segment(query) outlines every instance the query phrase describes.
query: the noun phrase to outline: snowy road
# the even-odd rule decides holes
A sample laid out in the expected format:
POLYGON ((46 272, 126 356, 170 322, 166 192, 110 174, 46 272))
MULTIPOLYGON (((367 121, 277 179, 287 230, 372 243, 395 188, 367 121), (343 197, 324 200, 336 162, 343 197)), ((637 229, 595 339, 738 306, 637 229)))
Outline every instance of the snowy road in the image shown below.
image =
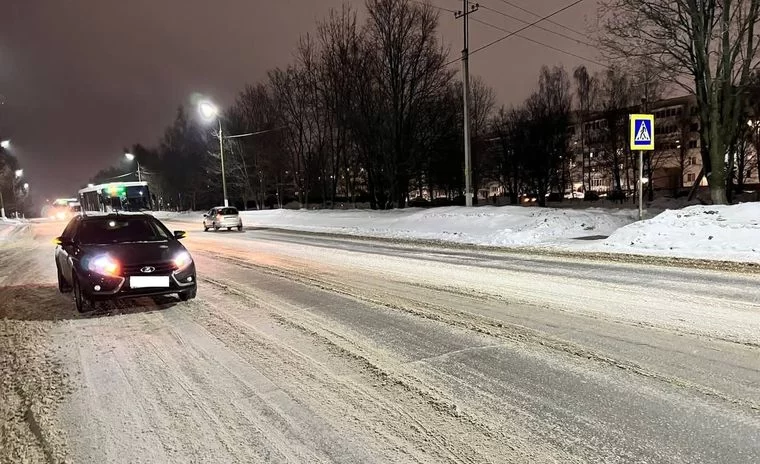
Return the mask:
MULTIPOLYGON (((420 247, 367 240, 338 239, 266 230, 223 233, 193 231, 185 241, 197 261, 200 283, 198 299, 187 303, 145 300, 117 303, 95 317, 79 317, 66 297, 56 293, 51 241, 62 225, 36 224, 22 238, 0 245, 0 317, 7 317, 0 330, 13 332, 18 340, 31 340, 42 367, 21 365, 66 393, 50 396, 46 384, 25 386, 23 374, 2 391, 20 404, 49 401, 57 407, 32 408, 30 433, 3 433, 2 440, 25 436, 39 445, 42 459, 66 455, 72 462, 399 462, 664 462, 760 463, 760 275, 739 274, 420 247)), ((34 445, 23 451, 34 460, 34 445)))

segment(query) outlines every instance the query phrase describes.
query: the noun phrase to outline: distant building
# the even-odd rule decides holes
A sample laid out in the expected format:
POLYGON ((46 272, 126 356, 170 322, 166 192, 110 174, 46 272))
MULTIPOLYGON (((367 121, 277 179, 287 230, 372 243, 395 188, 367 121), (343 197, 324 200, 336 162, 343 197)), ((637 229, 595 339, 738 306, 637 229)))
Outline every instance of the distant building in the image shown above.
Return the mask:
MULTIPOLYGON (((569 129, 571 160, 567 168, 570 173, 571 184, 567 187, 579 192, 586 189, 602 193, 613 191, 616 185, 615 174, 620 175, 620 184, 623 190, 634 191, 638 167, 638 153, 630 151, 628 147, 628 128, 627 113, 641 112, 641 108, 633 108, 612 116, 599 112, 591 113, 581 121, 577 111, 573 116, 573 123, 569 129), (610 130, 610 121, 617 121, 616 127, 610 130)), ((655 115, 655 151, 645 153, 645 177, 651 162, 653 189, 659 191, 678 190, 692 187, 699 175, 702 165, 699 118, 695 95, 688 95, 649 103, 648 113, 655 115)), ((758 183, 757 155, 750 149, 744 175, 746 183, 758 183)), ((700 185, 707 186, 707 181, 703 178, 700 185)))

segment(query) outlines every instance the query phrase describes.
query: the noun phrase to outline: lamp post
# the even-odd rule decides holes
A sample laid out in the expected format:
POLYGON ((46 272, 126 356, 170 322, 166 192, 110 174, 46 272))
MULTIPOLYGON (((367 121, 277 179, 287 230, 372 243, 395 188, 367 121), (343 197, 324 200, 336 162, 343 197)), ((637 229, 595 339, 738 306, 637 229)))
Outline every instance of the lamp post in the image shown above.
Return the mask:
POLYGON ((134 160, 136 162, 138 178, 138 181, 142 182, 141 175, 141 168, 139 162, 136 158, 132 153, 125 153, 124 155, 127 160, 132 161, 134 160))
POLYGON ((224 162, 223 139, 223 132, 221 118, 219 114, 219 108, 209 101, 205 100, 199 103, 198 108, 200 114, 203 120, 210 122, 216 118, 218 122, 219 126, 218 136, 220 148, 220 156, 224 205, 226 208, 229 204, 227 193, 224 162))

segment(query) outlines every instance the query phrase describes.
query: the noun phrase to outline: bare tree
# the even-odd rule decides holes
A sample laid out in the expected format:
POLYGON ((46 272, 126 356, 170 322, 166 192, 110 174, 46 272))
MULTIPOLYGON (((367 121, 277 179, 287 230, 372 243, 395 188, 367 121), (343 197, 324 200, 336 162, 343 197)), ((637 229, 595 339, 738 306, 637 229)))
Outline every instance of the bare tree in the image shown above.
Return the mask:
POLYGON ((598 81, 596 77, 589 74, 586 66, 579 66, 574 70, 573 75, 575 81, 576 91, 576 97, 578 101, 577 123, 580 129, 580 136, 582 163, 582 171, 581 175, 584 191, 590 188, 590 166, 588 169, 588 185, 586 182, 586 171, 587 167, 586 158, 586 150, 588 143, 588 134, 585 127, 592 110, 596 109, 598 90, 598 81))
MULTIPOLYGON (((485 83, 480 76, 471 77, 470 104, 469 112, 471 121, 470 131, 472 142, 472 180, 473 190, 476 194, 475 201, 477 201, 477 193, 481 183, 487 175, 492 164, 488 156, 487 143, 484 139, 496 104, 495 91, 485 83)), ((462 83, 457 81, 457 99, 462 100, 462 83)))
POLYGON ((626 156, 628 149, 627 139, 628 117, 631 107, 635 104, 636 94, 630 75, 622 69, 617 67, 610 67, 598 79, 600 83, 600 108, 604 122, 604 150, 601 155, 613 176, 614 188, 617 192, 622 190, 622 183, 623 175, 629 168, 626 156))
POLYGON ((429 5, 422 5, 406 0, 367 0, 368 14, 368 44, 376 51, 377 75, 374 79, 384 117, 378 129, 384 131, 382 155, 384 154, 379 173, 387 187, 387 191, 382 195, 386 207, 393 206, 404 207, 412 174, 411 169, 422 155, 422 148, 417 142, 417 136, 422 128, 424 110, 435 102, 447 88, 454 74, 446 67, 447 51, 438 42, 438 13, 429 5))
POLYGON ((728 181, 726 163, 731 142, 735 140, 744 112, 744 96, 751 72, 756 65, 758 43, 755 30, 760 8, 760 0, 603 0, 600 9, 600 22, 604 32, 600 42, 611 55, 625 59, 641 61, 648 66, 655 67, 676 84, 696 93, 699 111, 703 165, 710 187, 712 201, 717 204, 727 203, 726 186, 728 181))
POLYGON ((525 151, 521 155, 526 184, 537 197, 540 206, 546 206, 546 197, 552 186, 560 188, 562 168, 567 152, 568 128, 572 100, 569 77, 564 69, 560 67, 553 68, 543 67, 539 79, 539 89, 527 99, 526 104, 529 119, 527 123, 529 136, 525 151))
POLYGON ((523 108, 514 108, 506 110, 503 106, 494 118, 492 124, 492 129, 496 139, 500 155, 498 164, 501 182, 512 204, 518 204, 523 179, 521 154, 524 153, 529 136, 526 132, 528 119, 527 111, 523 108))

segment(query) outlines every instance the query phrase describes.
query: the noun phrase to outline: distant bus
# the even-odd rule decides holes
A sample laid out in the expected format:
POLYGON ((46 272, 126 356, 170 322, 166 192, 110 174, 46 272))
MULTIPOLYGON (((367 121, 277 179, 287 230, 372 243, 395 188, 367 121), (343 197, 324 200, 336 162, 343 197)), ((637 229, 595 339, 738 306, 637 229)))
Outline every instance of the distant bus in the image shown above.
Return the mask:
POLYGON ((152 203, 152 199, 148 185, 148 182, 116 182, 96 185, 79 190, 79 199, 82 211, 85 215, 89 212, 115 212, 119 211, 132 212, 144 212, 153 210, 152 203))

